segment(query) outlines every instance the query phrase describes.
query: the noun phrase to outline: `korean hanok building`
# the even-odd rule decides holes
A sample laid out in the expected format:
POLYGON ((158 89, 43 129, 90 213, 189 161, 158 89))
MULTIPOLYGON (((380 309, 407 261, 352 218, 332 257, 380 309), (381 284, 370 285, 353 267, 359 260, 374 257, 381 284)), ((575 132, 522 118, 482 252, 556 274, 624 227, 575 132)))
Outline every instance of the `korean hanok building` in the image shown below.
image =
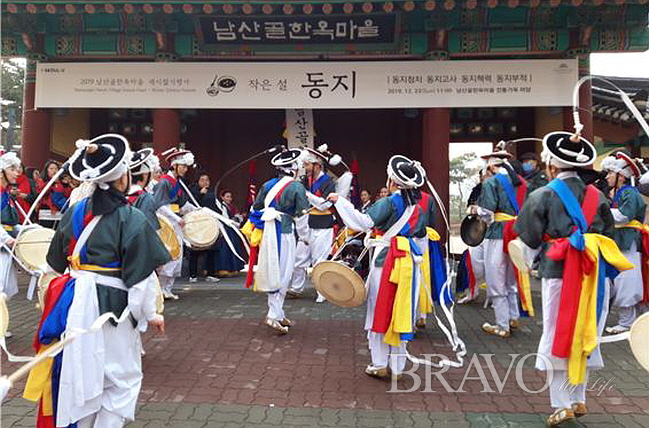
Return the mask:
MULTIPOLYGON (((448 198, 449 142, 486 142, 542 135, 551 130, 572 129, 571 89, 578 77, 589 74, 589 53, 643 51, 649 47, 648 0, 522 0, 332 1, 92 1, 2 1, 2 57, 27 57, 27 79, 25 88, 22 153, 26 166, 41 166, 49 157, 62 158, 72 153, 75 140, 110 132, 124 133, 135 147, 152 146, 159 152, 180 143, 197 153, 198 163, 216 179, 235 163, 260 150, 289 139, 317 144, 326 142, 333 151, 360 162, 360 183, 373 191, 385 181, 385 162, 391 154, 402 153, 421 160, 444 197, 448 198)), ((593 139, 592 90, 587 83, 578 94, 585 137, 593 139)), ((244 168, 224 183, 243 199, 248 171, 244 168)), ((260 162, 257 180, 265 179, 271 170, 260 162)), ((517 146, 518 151, 534 150, 534 142, 517 146)))

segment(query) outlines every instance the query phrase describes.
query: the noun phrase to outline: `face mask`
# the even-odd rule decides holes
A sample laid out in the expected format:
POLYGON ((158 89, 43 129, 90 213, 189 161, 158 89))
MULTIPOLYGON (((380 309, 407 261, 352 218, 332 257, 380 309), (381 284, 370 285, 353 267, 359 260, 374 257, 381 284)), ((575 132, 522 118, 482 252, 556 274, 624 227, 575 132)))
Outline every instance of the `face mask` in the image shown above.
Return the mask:
POLYGON ((523 171, 526 173, 532 172, 533 170, 534 169, 532 164, 530 163, 523 163, 522 166, 523 171))

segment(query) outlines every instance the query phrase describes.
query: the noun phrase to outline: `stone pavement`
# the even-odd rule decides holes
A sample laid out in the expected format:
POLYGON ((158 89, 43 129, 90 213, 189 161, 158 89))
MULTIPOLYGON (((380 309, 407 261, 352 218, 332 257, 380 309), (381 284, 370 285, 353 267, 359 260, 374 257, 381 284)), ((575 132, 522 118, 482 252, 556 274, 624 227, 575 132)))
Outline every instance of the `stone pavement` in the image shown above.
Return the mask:
MULTIPOLYGON (((364 308, 344 309, 328 304, 315 304, 311 290, 308 298, 286 301, 286 312, 297 323, 288 336, 276 336, 261 325, 266 309, 266 297, 242 288, 243 278, 224 280, 218 286, 198 283, 179 292, 180 300, 167 303, 165 312, 167 327, 166 336, 157 336, 148 331, 143 338, 146 355, 143 361, 144 379, 136 420, 127 427, 173 427, 190 428, 295 426, 388 427, 542 427, 549 410, 548 390, 537 394, 526 392, 516 383, 516 367, 522 356, 535 351, 541 329, 540 294, 534 291, 537 318, 523 320, 521 327, 510 340, 503 340, 481 334, 480 325, 492 319, 492 311, 475 304, 456 308, 457 330, 469 349, 464 367, 450 370, 415 389, 413 377, 407 375, 396 386, 413 392, 390 393, 391 383, 369 378, 362 372, 369 359, 363 327, 364 308), (493 355, 493 373, 485 362, 490 356, 479 356, 480 366, 473 365, 468 372, 469 362, 475 353, 493 355), (508 354, 518 354, 500 393, 495 376, 504 380, 512 357, 508 354), (484 383, 479 377, 479 367, 483 370, 484 383), (451 390, 446 392, 443 379, 451 390)), ((625 341, 603 345, 606 368, 591 377, 588 404, 591 414, 571 426, 640 428, 649 426, 649 376, 635 361, 625 341)), ((30 354, 30 344, 39 313, 24 297, 24 288, 9 304, 13 337, 8 342, 9 349, 16 354, 30 354)), ((20 398, 23 382, 12 390, 2 406, 1 427, 33 427, 35 405, 20 398)), ((430 318, 428 328, 422 331, 409 348, 412 354, 435 353, 453 355, 439 327, 430 318)), ((520 366, 519 375, 528 391, 543 388, 545 377, 533 369, 534 358, 529 358, 520 366)), ((8 363, 3 355, 2 373, 11 373, 17 365, 8 363)), ((423 378, 427 371, 421 367, 415 372, 423 378)))

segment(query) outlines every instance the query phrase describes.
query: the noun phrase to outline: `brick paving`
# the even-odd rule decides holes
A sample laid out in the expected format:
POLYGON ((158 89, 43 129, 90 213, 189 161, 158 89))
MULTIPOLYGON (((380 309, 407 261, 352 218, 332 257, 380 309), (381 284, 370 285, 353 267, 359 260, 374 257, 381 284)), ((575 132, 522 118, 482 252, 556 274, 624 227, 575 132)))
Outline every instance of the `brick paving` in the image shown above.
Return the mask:
MULTIPOLYGON (((536 319, 524 319, 520 329, 507 341, 484 335, 479 328, 484 321, 491 321, 493 312, 477 304, 455 308, 458 330, 469 351, 464 368, 448 370, 443 376, 454 392, 447 392, 440 380, 433 377, 428 388, 415 388, 411 377, 406 375, 397 385, 399 390, 417 389, 407 393, 390 393, 391 383, 369 378, 362 372, 369 358, 363 329, 364 308, 346 309, 327 304, 316 304, 311 290, 307 298, 286 301, 286 312, 296 323, 288 336, 276 336, 261 325, 266 309, 266 297, 242 288, 242 278, 221 281, 218 285, 198 283, 179 292, 180 300, 167 303, 165 313, 168 328, 165 336, 144 335, 144 381, 135 422, 127 427, 176 427, 191 428, 292 426, 389 427, 542 427, 550 408, 547 391, 536 394, 524 392, 516 383, 516 364, 522 356, 535 351, 541 328, 540 297, 537 289, 533 294, 538 313, 536 319), (483 384, 475 367, 466 372, 474 353, 492 354, 496 375, 503 379, 511 361, 510 354, 519 354, 500 393, 493 375, 480 355, 488 385, 483 384), (482 392, 486 388, 494 392, 482 392)), ((606 368, 592 376, 588 400, 590 414, 579 422, 567 426, 649 428, 649 375, 635 362, 626 341, 603 345, 606 368)), ((30 344, 39 313, 24 297, 24 288, 9 304, 13 337, 7 342, 11 352, 23 355, 30 353, 30 344)), ((1 427, 33 427, 35 405, 20 398, 22 382, 12 390, 2 406, 1 427)), ((428 328, 420 332, 408 349, 414 354, 433 353, 453 355, 441 332, 430 318, 428 328)), ((534 358, 529 358, 522 367, 521 374, 527 388, 534 391, 543 387, 545 377, 533 369, 534 358)), ((7 363, 3 355, 2 372, 12 372, 16 365, 7 363)), ((424 377, 426 368, 420 367, 416 372, 424 377)))

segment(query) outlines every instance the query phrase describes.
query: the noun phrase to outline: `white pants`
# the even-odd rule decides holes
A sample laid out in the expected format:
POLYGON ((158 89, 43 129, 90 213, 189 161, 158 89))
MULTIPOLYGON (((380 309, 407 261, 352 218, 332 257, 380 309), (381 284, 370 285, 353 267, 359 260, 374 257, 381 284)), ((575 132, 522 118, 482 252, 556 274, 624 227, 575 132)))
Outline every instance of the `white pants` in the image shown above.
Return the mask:
POLYGON ((404 371, 407 358, 406 355, 406 342, 402 341, 399 347, 391 346, 384 342, 384 334, 368 331, 368 343, 371 355, 372 365, 377 368, 382 368, 389 367, 394 374, 399 374, 404 371))
POLYGON ((290 285, 289 290, 296 293, 300 293, 304 292, 307 276, 307 267, 315 265, 321 261, 326 260, 330 253, 334 236, 332 227, 327 229, 309 229, 309 246, 301 241, 297 243, 297 248, 295 260, 295 266, 290 285))
POLYGON ((611 305, 619 308, 619 319, 618 324, 625 327, 630 327, 636 319, 636 306, 642 301, 643 293, 642 262, 642 258, 641 253, 637 251, 636 243, 633 243, 631 248, 622 254, 634 265, 634 269, 620 272, 618 276, 611 282, 611 305))
POLYGON ((493 303, 496 324, 500 326, 503 330, 509 331, 509 321, 519 319, 519 313, 517 283, 512 263, 503 251, 503 239, 486 239, 483 244, 484 246, 484 254, 485 278, 487 285, 487 294, 493 303))
POLYGON ((267 317, 272 320, 279 321, 286 318, 284 313, 283 306, 287 290, 292 276, 295 263, 296 245, 293 233, 283 233, 281 236, 281 245, 279 257, 280 271, 280 289, 276 291, 268 293, 268 312, 267 317))
MULTIPOLYGON (((556 331, 558 314, 560 309, 563 280, 559 278, 542 278, 543 329, 537 352, 539 355, 536 360, 535 369, 543 371, 567 371, 568 367, 568 359, 554 356, 552 350, 556 331)), ((601 353, 600 345, 598 344, 587 360, 587 365, 588 369, 593 370, 604 368, 604 362, 601 353)), ((608 305, 609 287, 607 286, 605 290, 602 312, 598 321, 597 330, 598 337, 601 337, 605 324, 608 312, 608 305)))
POLYGON ((159 274, 158 277, 160 284, 161 287, 164 293, 171 293, 172 291, 175 280, 175 278, 176 277, 159 274))
POLYGON ((126 320, 116 327, 108 323, 102 327, 105 342, 104 379, 104 386, 101 398, 101 406, 99 411, 81 419, 79 423, 79 428, 121 428, 127 420, 134 420, 137 401, 141 386, 143 376, 141 366, 141 340, 139 331, 135 330, 130 321, 126 320))
POLYGON ((469 247, 469 251, 471 263, 471 267, 475 278, 476 283, 476 287, 473 294, 469 297, 474 298, 479 292, 479 286, 485 282, 485 270, 484 247, 484 242, 476 247, 469 247))
POLYGON ((91 415, 80 420, 77 424, 77 428, 122 428, 126 420, 120 416, 110 412, 103 408, 96 414, 91 415))
POLYGON ((550 391, 551 407, 555 409, 570 409, 574 403, 586 403, 586 392, 589 374, 589 370, 586 370, 585 380, 583 384, 575 385, 571 385, 568 380, 568 372, 565 370, 555 370, 551 372, 548 370, 548 376, 553 375, 550 385, 550 391))
POLYGON ((13 264, 13 260, 10 254, 7 250, 1 248, 0 253, 0 291, 6 294, 8 299, 18 293, 17 276, 13 264))

